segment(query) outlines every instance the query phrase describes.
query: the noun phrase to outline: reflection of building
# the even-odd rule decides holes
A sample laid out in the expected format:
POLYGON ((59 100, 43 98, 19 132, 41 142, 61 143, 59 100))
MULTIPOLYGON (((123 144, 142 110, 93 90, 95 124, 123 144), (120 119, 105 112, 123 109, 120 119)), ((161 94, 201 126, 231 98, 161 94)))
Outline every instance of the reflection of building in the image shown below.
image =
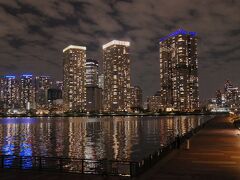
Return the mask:
POLYGON ((48 96, 47 92, 48 94, 48 89, 51 87, 52 83, 51 78, 48 76, 39 76, 35 77, 35 95, 36 93, 35 97, 36 105, 38 109, 41 108, 47 108, 48 104, 48 97, 46 96, 48 96))
POLYGON ((23 75, 21 76, 20 85, 20 103, 22 108, 29 110, 33 108, 34 108, 35 104, 34 97, 34 93, 33 80, 32 75, 23 75))
POLYGON ((138 111, 142 109, 142 89, 138 86, 134 86, 130 88, 130 100, 129 100, 131 104, 131 108, 133 111, 136 110, 138 111))
POLYGON ((86 86, 98 86, 98 62, 95 60, 91 59, 87 59, 86 62, 85 69, 86 67, 86 86))
POLYGON ((193 111, 199 108, 199 100, 198 77, 198 72, 197 49, 197 40, 195 32, 188 32, 184 30, 180 29, 164 38, 160 39, 160 78, 161 102, 164 109, 168 108, 172 108, 179 111, 193 111))
POLYGON ((129 49, 130 43, 128 42, 114 40, 104 45, 103 46, 103 60, 104 82, 104 111, 112 112, 117 111, 129 111, 130 107, 130 105, 128 101, 129 99, 130 77, 130 66, 129 49))
POLYGON ((85 69, 86 57, 86 47, 80 46, 76 46, 70 45, 63 50, 63 60, 64 72, 63 70, 64 76, 63 96, 64 104, 64 109, 67 111, 85 111, 86 109, 86 89, 85 85, 86 75, 85 69))

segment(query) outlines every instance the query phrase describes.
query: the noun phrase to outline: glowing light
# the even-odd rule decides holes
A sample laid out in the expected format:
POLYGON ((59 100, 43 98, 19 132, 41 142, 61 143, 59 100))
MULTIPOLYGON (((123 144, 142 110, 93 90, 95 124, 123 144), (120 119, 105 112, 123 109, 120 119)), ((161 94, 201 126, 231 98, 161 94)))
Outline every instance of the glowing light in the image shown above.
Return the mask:
POLYGON ((77 49, 86 50, 86 48, 87 47, 83 46, 70 45, 64 49, 63 48, 63 52, 64 52, 70 49, 77 49))
POLYGON ((113 45, 120 45, 128 47, 130 46, 130 42, 126 41, 124 41, 114 40, 110 42, 106 44, 105 43, 102 47, 104 48, 102 49, 105 49, 113 45))
POLYGON ((5 78, 14 79, 16 78, 16 76, 8 75, 6 75, 5 78))
POLYGON ((198 34, 196 32, 192 32, 181 29, 178 29, 178 30, 172 33, 167 36, 164 37, 160 39, 160 42, 167 40, 169 38, 174 37, 178 35, 190 35, 192 37, 196 36, 198 34))
POLYGON ((34 75, 28 74, 23 74, 22 77, 28 78, 33 76, 34 75))

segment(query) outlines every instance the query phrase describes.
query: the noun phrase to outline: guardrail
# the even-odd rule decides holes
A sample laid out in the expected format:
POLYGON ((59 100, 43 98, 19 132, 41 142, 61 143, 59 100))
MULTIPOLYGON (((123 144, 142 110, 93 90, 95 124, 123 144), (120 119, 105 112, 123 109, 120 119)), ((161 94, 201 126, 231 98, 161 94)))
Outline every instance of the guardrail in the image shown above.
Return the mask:
POLYGON ((139 162, 110 160, 105 159, 99 160, 84 159, 70 158, 54 157, 32 156, 27 156, 5 155, 0 155, 0 168, 18 169, 27 170, 40 170, 59 172, 68 172, 86 174, 121 176, 134 177, 139 175, 149 169, 159 161, 173 150, 179 148, 186 140, 190 138, 202 128, 203 128, 208 121, 206 122, 180 137, 180 135, 174 139, 167 145, 163 147, 152 153, 139 162))
POLYGON ((83 159, 69 158, 53 157, 31 156, 26 156, 4 155, 0 155, 0 168, 14 169, 31 170, 42 170, 58 172, 68 172, 86 174, 106 175, 119 176, 127 176, 132 177, 137 175, 137 171, 139 163, 137 162, 127 161, 105 160, 106 159, 98 160, 83 159))

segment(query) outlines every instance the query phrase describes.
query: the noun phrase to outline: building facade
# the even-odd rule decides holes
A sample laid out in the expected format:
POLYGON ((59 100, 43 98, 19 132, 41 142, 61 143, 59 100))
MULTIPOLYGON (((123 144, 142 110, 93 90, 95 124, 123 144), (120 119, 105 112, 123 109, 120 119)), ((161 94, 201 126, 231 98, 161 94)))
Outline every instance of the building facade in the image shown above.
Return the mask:
POLYGON ((132 86, 130 89, 130 103, 131 103, 130 107, 132 111, 140 111, 142 108, 143 107, 142 102, 142 89, 138 86, 132 86))
POLYGON ((87 59, 86 62, 86 85, 87 87, 98 86, 98 72, 99 72, 98 70, 99 66, 98 61, 97 61, 93 59, 87 59))
POLYGON ((161 101, 161 96, 159 96, 153 95, 155 96, 151 96, 147 97, 147 110, 151 112, 160 112, 162 109, 162 107, 160 103, 161 101))
POLYGON ((104 45, 103 46, 103 61, 104 83, 104 111, 109 112, 123 112, 130 111, 130 104, 129 100, 130 96, 130 63, 129 50, 130 42, 114 40, 104 45))
POLYGON ((86 97, 87 101, 87 112, 101 112, 102 110, 102 89, 97 86, 88 86, 86 87, 87 93, 87 99, 86 97))
POLYGON ((35 100, 37 108, 38 109, 40 109, 44 108, 44 109, 48 108, 48 89, 50 89, 52 85, 52 81, 50 77, 48 76, 36 76, 35 79, 35 100))
POLYGON ((12 75, 10 76, 3 76, 0 83, 1 85, 0 96, 2 107, 3 109, 8 110, 6 109, 11 109, 18 108, 20 104, 19 101, 20 100, 19 95, 19 84, 17 79, 16 76, 12 76, 12 75))
POLYGON ((160 81, 161 103, 163 106, 163 111, 170 107, 176 111, 193 111, 199 109, 199 95, 198 72, 197 47, 197 38, 195 32, 190 32, 180 29, 165 37, 160 39, 160 81))
POLYGON ((86 59, 86 47, 82 46, 78 46, 70 45, 63 50, 63 72, 64 76, 63 85, 63 94, 64 110, 67 111, 73 111, 82 112, 86 111, 86 75, 85 67, 86 59))
POLYGON ((22 75, 20 79, 20 100, 21 108, 28 110, 36 108, 35 107, 35 97, 33 81, 33 76, 28 74, 26 75, 22 75))

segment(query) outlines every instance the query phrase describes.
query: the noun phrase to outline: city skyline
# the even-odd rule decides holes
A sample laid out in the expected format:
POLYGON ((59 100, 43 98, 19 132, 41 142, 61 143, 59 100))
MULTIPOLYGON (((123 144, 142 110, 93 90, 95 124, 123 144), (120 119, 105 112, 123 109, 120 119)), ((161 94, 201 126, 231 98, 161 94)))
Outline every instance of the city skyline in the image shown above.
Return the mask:
POLYGON ((176 2, 154 1, 117 1, 106 2, 98 1, 73 1, 69 2, 65 1, 32 1, 20 2, 12 0, 0 2, 1 12, 1 21, 5 26, 0 32, 1 37, 3 40, 0 45, 1 61, 0 69, 2 74, 19 74, 22 72, 36 72, 36 74, 46 74, 57 79, 62 78, 61 48, 62 49, 69 44, 80 44, 88 47, 89 51, 88 57, 95 59, 99 59, 99 63, 102 64, 101 45, 113 39, 117 39, 126 40, 131 42, 131 58, 132 66, 136 71, 132 72, 131 83, 138 85, 142 88, 145 96, 149 96, 159 89, 159 83, 151 83, 154 82, 159 82, 158 74, 159 70, 158 62, 159 58, 158 48, 159 39, 180 28, 196 31, 200 37, 199 48, 199 72, 200 96, 202 100, 212 97, 217 89, 219 89, 226 79, 230 79, 235 84, 240 84, 239 75, 237 68, 239 64, 238 60, 240 55, 238 51, 239 23, 238 9, 239 5, 239 1, 218 1, 214 0, 205 2, 181 1, 176 2), (167 12, 166 9, 175 9, 174 13, 167 12), (84 16, 80 13, 84 11, 84 16))

